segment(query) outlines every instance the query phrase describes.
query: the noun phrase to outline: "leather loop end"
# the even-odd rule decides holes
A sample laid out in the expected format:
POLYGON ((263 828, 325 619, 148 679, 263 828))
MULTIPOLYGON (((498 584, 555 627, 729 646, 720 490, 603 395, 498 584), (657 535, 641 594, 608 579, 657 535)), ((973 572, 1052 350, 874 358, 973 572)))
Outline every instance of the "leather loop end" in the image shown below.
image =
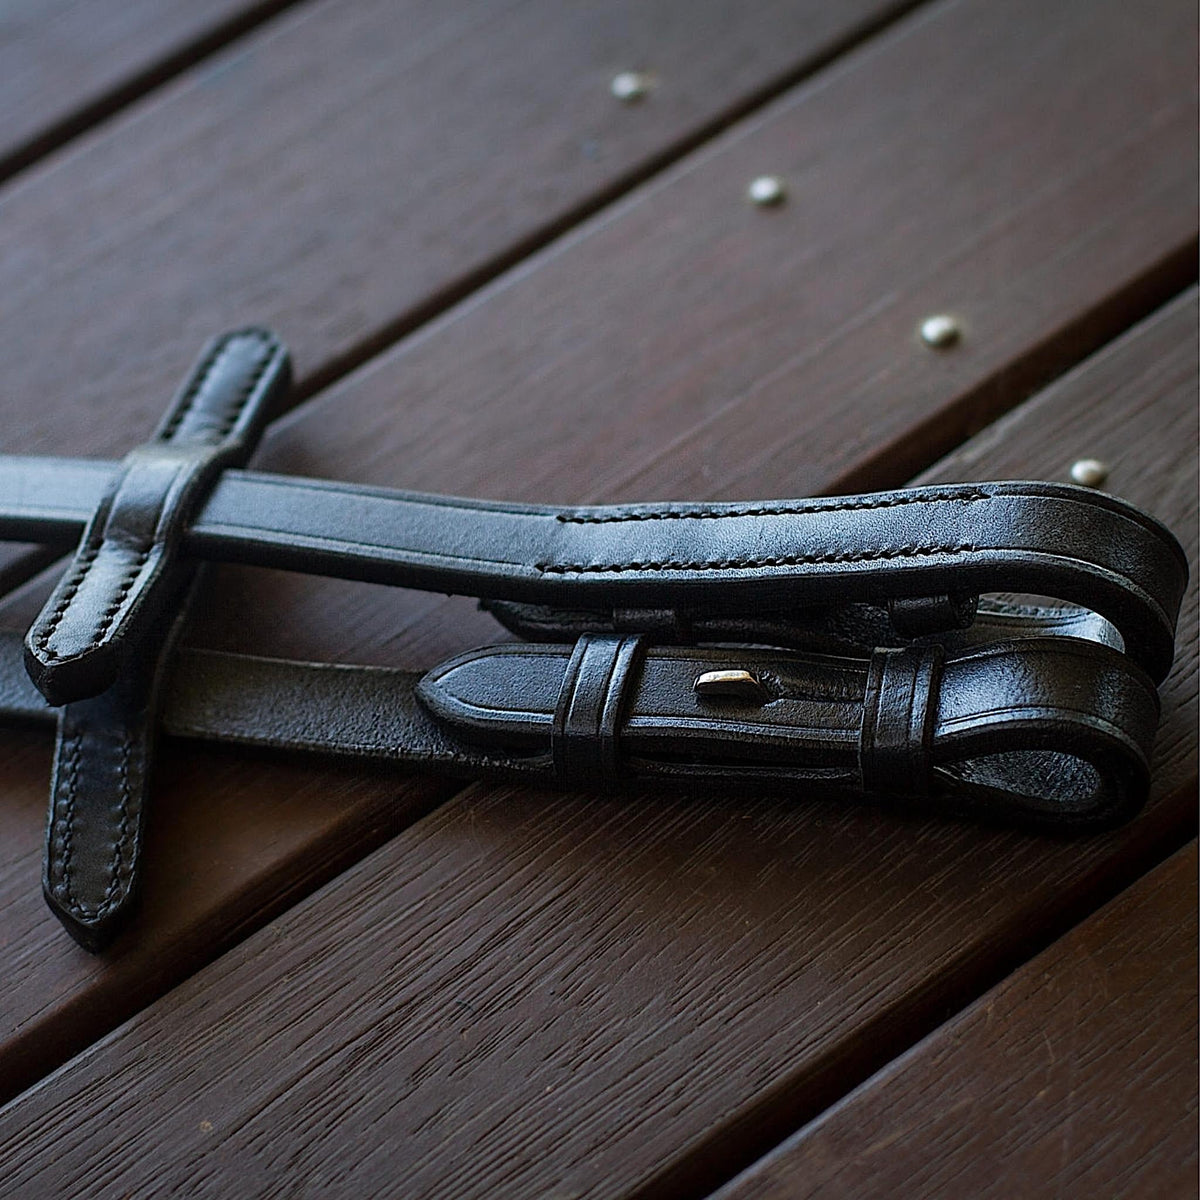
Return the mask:
POLYGON ((91 954, 99 954, 106 950, 127 926, 137 907, 137 895, 132 893, 107 913, 98 916, 84 913, 65 902, 59 894, 44 882, 43 892, 47 905, 69 935, 78 945, 91 954))
POLYGON ((290 376, 286 348, 272 333, 244 329, 214 340, 171 405, 152 442, 128 454, 88 524, 72 562, 27 633, 26 660, 33 682, 54 706, 96 695, 112 683, 130 644, 138 640, 166 606, 181 576, 186 579, 193 565, 179 561, 179 543, 193 515, 225 467, 245 464, 290 376))

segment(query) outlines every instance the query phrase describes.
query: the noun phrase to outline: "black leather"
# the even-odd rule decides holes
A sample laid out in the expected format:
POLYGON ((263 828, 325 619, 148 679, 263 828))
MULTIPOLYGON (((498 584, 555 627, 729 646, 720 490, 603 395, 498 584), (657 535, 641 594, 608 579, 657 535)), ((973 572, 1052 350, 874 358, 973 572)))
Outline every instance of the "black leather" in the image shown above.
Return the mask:
POLYGON ((139 899, 142 865, 142 849, 153 753, 157 735, 162 682, 181 619, 164 625, 159 638, 141 643, 137 652, 122 663, 115 682, 99 695, 54 709, 57 724, 43 865, 43 891, 50 907, 77 942, 92 952, 103 950, 129 920, 139 899))
MULTIPOLYGON (((664 779, 748 782, 907 797, 937 796, 962 810, 972 807, 1071 827, 1129 814, 1144 800, 1150 748, 1158 715, 1157 693, 1148 677, 1111 648, 1074 639, 1025 640, 971 649, 947 658, 939 647, 877 650, 864 660, 753 648, 645 647, 639 670, 605 685, 606 665, 628 638, 582 635, 594 664, 588 708, 597 712, 606 702, 622 714, 603 757, 608 765, 589 776, 590 781, 664 779), (692 685, 703 671, 747 669, 765 686, 764 701, 727 696, 704 698, 692 685)), ((569 667, 582 657, 577 647, 547 644, 494 646, 458 656, 424 676, 418 698, 460 739, 536 763, 548 782, 578 784, 578 774, 564 772, 554 746, 562 697, 577 690, 569 667)), ((586 740, 586 726, 573 735, 586 740)))
MULTIPOLYGON (((623 734, 630 697, 645 648, 640 636, 602 637, 582 636, 573 646, 557 693, 550 732, 550 751, 556 782, 568 787, 610 783, 621 779, 622 769, 619 741, 623 734)), ((438 713, 438 699, 444 696, 445 672, 439 680, 425 679, 418 694, 434 712, 438 713)))
POLYGON ((907 636, 911 623, 897 628, 894 606, 865 604, 817 607, 784 613, 758 612, 753 617, 696 615, 685 619, 673 610, 664 610, 656 621, 644 609, 631 614, 624 610, 563 609, 501 601, 482 601, 480 605, 510 631, 528 641, 569 641, 585 633, 646 631, 660 644, 729 642, 769 644, 839 654, 856 654, 874 647, 893 647, 934 640, 946 646, 959 648, 1015 638, 1055 636, 1076 637, 1124 649, 1123 637, 1109 621, 1088 609, 1067 605, 1035 605, 1005 601, 995 597, 979 597, 970 607, 970 623, 949 623, 938 632, 907 636))
POLYGON ((573 787, 703 783, 706 787, 771 786, 904 802, 1067 829, 1096 827, 1129 816, 1145 798, 1158 701, 1154 686, 1167 673, 1188 568, 1179 544, 1161 524, 1124 501, 1079 487, 1033 482, 959 484, 810 500, 569 508, 503 504, 240 471, 289 377, 286 350, 269 332, 244 329, 216 341, 151 442, 118 463, 0 457, 0 537, 55 546, 79 540, 74 560, 25 639, 25 680, 17 640, 0 634, 0 714, 43 721, 61 703, 47 841, 46 896, 73 935, 91 950, 107 944, 133 904, 155 729, 290 751, 313 751, 573 787), (169 661, 199 560, 234 561, 477 596, 528 643, 488 647, 453 658, 426 674, 183 652, 178 670, 169 661), (1032 592, 1070 603, 1033 608, 997 601, 991 592, 1032 592), (695 686, 712 671, 744 673, 732 693, 695 686))
POLYGON ((868 792, 920 796, 928 794, 933 739, 939 707, 945 651, 937 644, 896 649, 877 649, 868 661, 858 748, 859 771, 863 788, 868 792))
MULTIPOLYGON (((302 663, 192 650, 179 651, 166 691, 160 723, 167 734, 278 750, 382 761, 472 778, 484 775, 558 786, 585 787, 662 783, 783 789, 797 794, 914 802, 951 814, 980 816, 1070 832, 1100 828, 1130 817, 1144 801, 1159 707, 1156 691, 1148 676, 1112 647, 1075 638, 1019 639, 944 654, 939 647, 885 649, 857 659, 751 647, 654 646, 629 636, 585 635, 573 644, 504 644, 457 655, 424 675, 388 668, 302 663), (706 670, 749 669, 764 685, 762 700, 697 695, 693 681, 706 670)), ((48 721, 53 713, 20 672, 17 635, 0 633, 0 715, 9 720, 48 721)))
POLYGON ((246 462, 288 380, 287 352, 272 334, 244 329, 213 341, 175 399, 152 441, 130 453, 112 478, 84 532, 76 555, 25 638, 25 663, 31 680, 59 710, 43 876, 46 900, 75 939, 91 951, 105 947, 129 917, 140 887, 142 841, 160 683, 174 635, 187 608, 197 564, 179 553, 180 538, 198 502, 227 464, 246 462))
MULTIPOLYGON (((747 504, 641 505, 571 509, 494 503, 228 470, 219 479, 184 536, 184 549, 201 557, 567 609, 622 611, 626 632, 641 627, 655 633, 666 609, 681 623, 727 617, 752 630, 761 613, 768 629, 808 608, 920 601, 900 608, 908 629, 916 611, 941 611, 949 624, 961 622, 965 599, 987 592, 1030 592, 1085 606, 1118 627, 1128 653, 1161 681, 1173 657, 1174 624, 1188 573, 1176 539, 1158 521, 1116 498, 1072 485, 1024 482, 937 486, 848 497, 747 504)), ((0 537, 40 542, 75 530, 107 478, 102 470, 61 459, 0 459, 0 537)))
POLYGON ((213 341, 172 403, 151 441, 133 450, 113 473, 91 511, 74 559, 26 635, 26 662, 31 678, 53 705, 100 693, 115 680, 124 648, 159 617, 178 588, 178 574, 193 566, 177 552, 194 512, 225 468, 246 462, 265 427, 271 407, 289 383, 287 351, 271 333, 243 329, 213 341))

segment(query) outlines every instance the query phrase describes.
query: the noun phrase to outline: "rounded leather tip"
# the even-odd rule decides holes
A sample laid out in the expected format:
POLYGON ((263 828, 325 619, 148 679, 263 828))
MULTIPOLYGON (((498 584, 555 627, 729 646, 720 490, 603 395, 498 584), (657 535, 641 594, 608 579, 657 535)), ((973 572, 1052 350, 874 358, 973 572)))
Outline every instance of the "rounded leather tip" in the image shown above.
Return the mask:
POLYGON ((64 905, 51 888, 44 885, 43 892, 48 906, 74 941, 89 953, 98 954, 106 950, 126 926, 135 906, 132 896, 99 918, 85 917, 64 905))
POLYGON ((24 646, 24 663, 30 679, 49 705, 57 707, 98 695, 108 689, 115 680, 116 665, 111 654, 105 653, 103 646, 94 652, 71 658, 48 660, 27 640, 24 646))

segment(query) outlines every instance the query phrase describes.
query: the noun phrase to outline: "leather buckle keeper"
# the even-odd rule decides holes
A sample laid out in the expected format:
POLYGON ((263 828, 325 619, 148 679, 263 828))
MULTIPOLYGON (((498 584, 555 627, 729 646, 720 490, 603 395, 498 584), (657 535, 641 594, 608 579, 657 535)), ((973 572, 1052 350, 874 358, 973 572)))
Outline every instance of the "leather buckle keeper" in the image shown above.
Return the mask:
POLYGON ((859 767, 865 792, 915 797, 927 795, 929 785, 930 753, 936 723, 937 703, 945 652, 940 644, 893 649, 876 649, 869 659, 859 742, 859 767))

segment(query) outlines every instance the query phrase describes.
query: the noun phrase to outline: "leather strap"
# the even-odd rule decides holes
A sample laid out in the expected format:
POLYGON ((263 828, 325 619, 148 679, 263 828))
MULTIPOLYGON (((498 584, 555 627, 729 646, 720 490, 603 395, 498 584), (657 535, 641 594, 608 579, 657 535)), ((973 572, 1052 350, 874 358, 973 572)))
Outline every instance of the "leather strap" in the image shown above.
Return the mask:
POLYGON ((123 662, 116 681, 100 695, 49 710, 57 720, 43 867, 43 891, 51 909, 78 944, 93 952, 104 949, 132 915, 140 891, 143 842, 151 766, 156 739, 162 684, 170 653, 182 622, 181 618, 142 646, 141 652, 123 662))
POLYGON ((870 792, 920 796, 928 791, 932 743, 936 725, 936 710, 945 653, 939 645, 929 646, 876 650, 869 659, 859 740, 859 768, 864 789, 870 792))
POLYGON ((620 776, 618 739, 635 666, 640 660, 641 641, 638 637, 612 637, 600 638, 585 636, 577 640, 568 662, 555 708, 551 733, 551 753, 557 783, 570 786, 612 782, 620 776))
POLYGON ((161 678, 190 597, 197 564, 177 554, 182 533, 195 506, 225 464, 247 460, 288 375, 287 355, 278 341, 262 331, 246 329, 216 340, 206 351, 150 443, 128 454, 89 522, 77 553, 25 638, 25 663, 32 681, 59 710, 43 876, 47 902, 75 939, 91 951, 107 946, 133 910, 140 884, 142 839, 161 678))
POLYGON ((111 476, 91 512, 75 557, 27 633, 26 662, 31 678, 53 705, 100 693, 115 680, 125 647, 157 619, 178 586, 179 572, 191 567, 179 554, 179 544, 197 507, 225 468, 248 460, 266 423, 271 405, 289 383, 288 353, 274 336, 262 330, 242 330, 220 337, 211 344, 172 403, 151 441, 131 451, 111 476))
MULTIPOLYGON (((654 630, 669 612, 674 622, 736 617, 744 627, 789 621, 803 609, 910 601, 899 608, 904 633, 929 632, 933 616, 959 624, 968 598, 987 592, 1022 592, 1053 597, 1100 613, 1120 631, 1127 651, 1157 680, 1164 678, 1173 656, 1174 627, 1187 576, 1186 559, 1170 531, 1134 506, 1095 491, 1064 484, 1013 482, 927 487, 849 497, 755 503, 643 505, 570 509, 496 503, 226 470, 186 530, 183 549, 196 556, 562 609, 623 612, 623 630, 654 630)), ((76 532, 116 468, 57 459, 0 458, 0 537, 43 542, 76 532)))
MULTIPOLYGON (((451 658, 424 676, 395 669, 291 662, 194 650, 180 650, 167 687, 161 721, 167 734, 269 749, 381 761, 473 778, 483 775, 558 786, 663 783, 737 789, 781 789, 801 799, 861 796, 1060 831, 1097 829, 1130 817, 1145 800, 1158 708, 1157 693, 1147 675, 1111 647, 1072 638, 1027 639, 976 647, 946 656, 939 673, 936 650, 884 650, 862 659, 753 648, 647 646, 628 638, 597 635, 579 645, 497 645, 451 658), (694 681, 706 671, 744 669, 762 683, 762 698, 700 695, 694 681)), ((41 721, 53 713, 21 673, 15 635, 0 633, 0 718, 41 721)))
POLYGON ((728 642, 757 643, 838 654, 857 654, 873 649, 933 641, 955 649, 1015 638, 1057 636, 1081 638, 1124 650, 1124 641, 1114 625, 1091 610, 1069 605, 1035 605, 982 596, 971 605, 971 619, 935 632, 909 636, 897 628, 894 616, 885 606, 865 604, 817 607, 777 614, 759 612, 752 617, 697 615, 687 620, 674 610, 664 610, 659 621, 640 611, 635 618, 623 610, 561 609, 499 601, 481 601, 481 606, 511 632, 528 641, 570 641, 586 633, 631 632, 644 622, 653 641, 663 644, 728 642))
POLYGON ((1127 816, 1144 798, 1158 702, 1153 683, 1166 675, 1188 568, 1170 531, 1129 504, 1080 487, 1030 482, 948 485, 847 497, 722 504, 664 504, 575 508, 501 504, 240 471, 288 380, 287 352, 271 333, 243 329, 213 342, 152 440, 118 463, 0 457, 0 538, 79 548, 25 642, 26 682, 16 647, 0 637, 0 707, 14 717, 59 713, 44 885, 51 904, 78 941, 95 950, 112 938, 136 896, 147 776, 172 645, 199 560, 234 561, 477 596, 533 644, 491 647, 454 658, 426 675, 189 653, 171 680, 163 723, 169 731, 291 750, 311 750, 572 786, 670 781, 874 794, 1064 827, 1094 825, 1127 816), (988 592, 1035 592, 1082 607, 1029 610, 977 597, 988 592))

